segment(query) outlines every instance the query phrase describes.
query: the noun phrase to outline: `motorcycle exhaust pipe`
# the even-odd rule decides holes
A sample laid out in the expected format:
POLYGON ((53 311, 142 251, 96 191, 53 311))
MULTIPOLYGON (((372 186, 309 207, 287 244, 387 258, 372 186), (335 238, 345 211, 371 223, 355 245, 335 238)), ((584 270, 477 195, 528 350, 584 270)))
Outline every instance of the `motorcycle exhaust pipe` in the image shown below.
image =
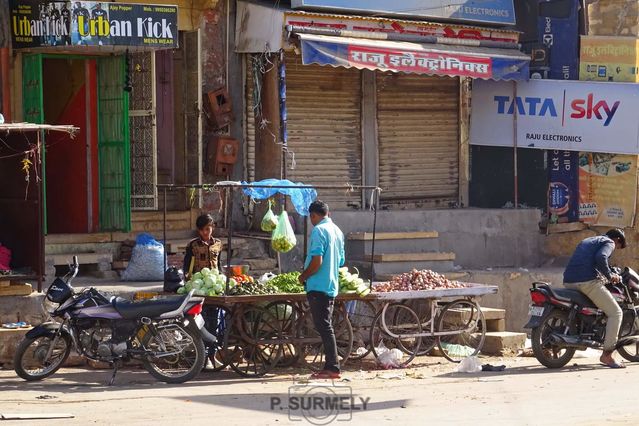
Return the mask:
POLYGON ((591 340, 581 339, 577 337, 563 334, 555 333, 551 333, 549 337, 550 337, 551 343, 557 345, 567 347, 572 347, 577 348, 583 350, 589 347, 594 347, 599 346, 599 343, 591 340))

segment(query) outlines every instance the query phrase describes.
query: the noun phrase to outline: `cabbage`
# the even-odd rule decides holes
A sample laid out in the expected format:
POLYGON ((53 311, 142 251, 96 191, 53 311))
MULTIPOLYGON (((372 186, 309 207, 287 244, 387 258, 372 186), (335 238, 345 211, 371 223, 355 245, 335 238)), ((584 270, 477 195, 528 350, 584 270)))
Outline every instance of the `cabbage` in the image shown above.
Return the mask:
POLYGON ((200 289, 203 285, 204 284, 202 280, 200 279, 193 279, 192 282, 193 288, 200 289))
POLYGON ((204 283, 206 287, 213 287, 216 282, 217 281, 213 278, 207 276, 204 280, 204 283))
MULTIPOLYGON (((187 289, 184 286, 177 289, 177 294, 185 294, 187 291, 187 289)), ((189 289, 188 292, 189 291, 190 291, 189 289)))
POLYGON ((204 268, 202 268, 201 272, 200 270, 201 275, 202 275, 206 276, 211 274, 211 269, 206 267, 204 268))
POLYGON ((202 278, 202 273, 200 272, 195 272, 197 273, 193 274, 192 279, 195 280, 202 279, 203 277, 202 278))

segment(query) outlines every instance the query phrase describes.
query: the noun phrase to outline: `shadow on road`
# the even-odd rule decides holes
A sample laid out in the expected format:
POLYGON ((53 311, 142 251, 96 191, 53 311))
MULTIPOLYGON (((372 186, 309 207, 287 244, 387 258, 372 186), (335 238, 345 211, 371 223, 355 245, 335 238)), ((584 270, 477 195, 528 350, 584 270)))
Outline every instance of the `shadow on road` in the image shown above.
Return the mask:
MULTIPOLYGON (((444 378, 479 378, 498 377, 518 375, 530 375, 545 374, 543 375, 573 373, 597 370, 609 370, 611 369, 598 363, 590 364, 574 364, 558 369, 551 369, 541 365, 530 366, 508 367, 503 371, 499 372, 489 372, 489 371, 474 373, 468 373, 452 372, 436 375, 433 377, 444 378)), ((639 366, 639 364, 634 364, 626 363, 626 366, 630 368, 639 366)))

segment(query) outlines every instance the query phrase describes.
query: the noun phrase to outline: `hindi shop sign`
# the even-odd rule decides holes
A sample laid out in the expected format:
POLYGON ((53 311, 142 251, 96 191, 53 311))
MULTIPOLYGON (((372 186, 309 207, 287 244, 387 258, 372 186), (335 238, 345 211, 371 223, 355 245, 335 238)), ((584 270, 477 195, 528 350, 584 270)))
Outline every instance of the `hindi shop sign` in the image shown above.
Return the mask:
POLYGON ((349 12, 354 12, 373 15, 390 15, 411 18, 427 18, 444 19, 473 22, 512 25, 516 24, 515 17, 514 4, 513 0, 449 0, 445 1, 437 0, 404 0, 399 2, 386 0, 291 0, 292 9, 349 12))
POLYGON ((639 127, 636 122, 639 109, 639 85, 624 83, 547 80, 531 80, 527 82, 498 82, 477 80, 473 84, 473 94, 471 118, 471 144, 476 145, 511 147, 515 144, 514 136, 516 132, 518 147, 557 150, 580 151, 625 154, 639 154, 639 127))
POLYGON ((76 46, 128 46, 162 48, 177 48, 178 33, 177 22, 177 6, 169 5, 153 5, 82 1, 11 0, 11 20, 10 24, 13 49, 41 47, 76 46))

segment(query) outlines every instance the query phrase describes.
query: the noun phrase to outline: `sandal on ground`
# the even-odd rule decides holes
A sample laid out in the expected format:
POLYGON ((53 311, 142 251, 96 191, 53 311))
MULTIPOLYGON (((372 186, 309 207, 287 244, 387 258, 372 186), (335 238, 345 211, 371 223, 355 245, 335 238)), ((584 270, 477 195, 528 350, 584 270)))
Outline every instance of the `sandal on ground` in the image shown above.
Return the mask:
POLYGON ((311 374, 310 378, 313 379, 338 379, 341 377, 339 372, 337 372, 326 370, 321 370, 323 371, 316 372, 312 374, 311 374))
POLYGON ((608 364, 606 363, 601 362, 601 365, 611 368, 616 369, 622 369, 627 367, 622 363, 614 362, 608 364))

